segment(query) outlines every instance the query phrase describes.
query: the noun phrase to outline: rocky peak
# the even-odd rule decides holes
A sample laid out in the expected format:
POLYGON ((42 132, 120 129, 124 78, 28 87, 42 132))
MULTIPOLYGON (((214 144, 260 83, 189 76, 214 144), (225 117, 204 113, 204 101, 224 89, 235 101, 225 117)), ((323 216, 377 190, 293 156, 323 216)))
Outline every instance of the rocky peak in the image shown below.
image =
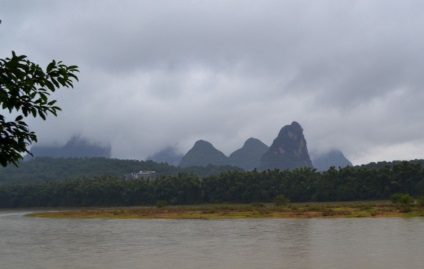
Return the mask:
POLYGON ((284 126, 280 131, 277 137, 266 153, 261 157, 260 168, 264 170, 267 169, 273 169, 277 168, 282 170, 287 169, 292 169, 302 167, 313 167, 309 155, 305 138, 303 134, 303 130, 299 123, 294 121, 289 125, 284 126))

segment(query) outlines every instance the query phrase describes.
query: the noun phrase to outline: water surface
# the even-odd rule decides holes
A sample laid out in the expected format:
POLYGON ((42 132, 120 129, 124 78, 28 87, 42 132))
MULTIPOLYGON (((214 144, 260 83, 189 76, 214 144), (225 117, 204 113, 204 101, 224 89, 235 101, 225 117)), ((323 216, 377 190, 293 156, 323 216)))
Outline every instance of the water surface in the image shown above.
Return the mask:
POLYGON ((424 218, 366 218, 344 219, 254 219, 232 220, 192 220, 136 219, 132 220, 106 219, 50 219, 24 217, 25 212, 0 211, 0 268, 153 268, 163 269, 218 268, 262 268, 266 269, 279 268, 345 268, 421 268, 424 263, 424 218))

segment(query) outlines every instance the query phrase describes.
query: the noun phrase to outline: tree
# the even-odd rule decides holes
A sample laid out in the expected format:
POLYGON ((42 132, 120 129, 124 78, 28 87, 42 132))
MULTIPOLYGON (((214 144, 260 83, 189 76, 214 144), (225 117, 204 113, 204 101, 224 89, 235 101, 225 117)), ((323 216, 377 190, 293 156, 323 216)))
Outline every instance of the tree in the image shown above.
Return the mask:
POLYGON ((49 113, 55 116, 61 109, 55 105, 56 100, 49 100, 50 94, 61 87, 73 88, 73 80, 79 81, 75 73, 79 72, 76 65, 66 66, 61 62, 51 61, 44 70, 38 65, 28 60, 25 55, 17 55, 12 50, 12 58, 0 59, 0 104, 2 109, 17 114, 14 120, 8 121, 4 115, 0 114, 0 164, 5 167, 12 162, 16 167, 22 158, 23 153, 30 153, 27 147, 34 142, 37 142, 37 137, 35 133, 29 130, 28 125, 23 119, 28 116, 37 117, 41 117, 44 121, 49 113))

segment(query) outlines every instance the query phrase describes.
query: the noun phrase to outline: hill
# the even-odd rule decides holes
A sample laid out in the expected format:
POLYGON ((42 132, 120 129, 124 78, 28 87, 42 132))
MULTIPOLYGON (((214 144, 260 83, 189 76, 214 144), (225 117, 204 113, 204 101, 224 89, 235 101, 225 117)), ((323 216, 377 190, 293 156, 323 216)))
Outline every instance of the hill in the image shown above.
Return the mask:
POLYGON ((250 171, 254 169, 259 167, 260 162, 261 158, 269 148, 269 147, 259 140, 255 138, 250 138, 244 143, 243 147, 237 150, 230 154, 229 159, 229 163, 234 166, 240 167, 247 171, 250 171))
POLYGON ((341 167, 352 166, 352 163, 345 157, 341 151, 337 150, 332 150, 330 151, 325 153, 317 156, 312 159, 313 165, 318 171, 324 171, 328 170, 331 166, 337 167, 341 167))
POLYGON ((178 153, 176 149, 172 147, 168 147, 152 155, 147 157, 147 160, 151 160, 155 162, 160 162, 167 163, 174 166, 178 166, 183 156, 183 155, 178 153))
POLYGON ((107 175, 123 178, 125 174, 143 171, 155 171, 157 176, 173 176, 183 173, 192 174, 201 177, 215 175, 227 171, 242 170, 231 166, 217 166, 213 165, 203 166, 196 166, 185 168, 180 168, 163 163, 158 163, 151 161, 125 160, 102 158, 63 158, 41 157, 37 157, 21 163, 19 167, 12 166, 4 167, 0 167, 0 185, 5 184, 17 184, 38 183, 48 181, 61 181, 67 179, 74 179, 81 178, 90 179, 107 175))
POLYGON ((279 133, 266 153, 262 157, 260 163, 260 170, 273 169, 281 169, 279 170, 293 169, 303 167, 313 168, 312 163, 310 159, 305 138, 303 134, 303 130, 299 123, 294 121, 289 125, 284 126, 279 133))
MULTIPOLYGON (((111 146, 109 145, 106 146, 90 142, 86 139, 82 138, 79 136, 73 136, 65 145, 61 146, 44 146, 34 145, 30 150, 34 157, 53 157, 58 158, 81 157, 96 157, 111 158, 111 146)), ((24 158, 27 160, 32 158, 29 154, 24 158)))
POLYGON ((179 165, 181 167, 199 166, 218 165, 228 165, 229 163, 228 157, 223 153, 215 148, 211 143, 203 140, 198 140, 194 145, 182 158, 179 165))

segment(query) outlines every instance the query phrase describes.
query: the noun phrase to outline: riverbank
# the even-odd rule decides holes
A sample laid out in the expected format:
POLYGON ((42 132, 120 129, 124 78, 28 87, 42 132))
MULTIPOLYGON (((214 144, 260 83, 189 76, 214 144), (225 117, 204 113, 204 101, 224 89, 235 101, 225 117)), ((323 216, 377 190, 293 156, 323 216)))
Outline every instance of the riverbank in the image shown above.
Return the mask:
POLYGON ((385 217, 407 217, 424 216, 424 208, 412 205, 395 205, 390 202, 335 202, 333 203, 296 203, 284 206, 277 206, 270 204, 249 204, 245 205, 235 204, 222 204, 173 206, 153 207, 133 207, 111 208, 95 208, 83 209, 61 210, 53 212, 36 212, 28 215, 35 217, 64 218, 117 218, 121 219, 154 218, 179 219, 232 219, 255 218, 330 218, 385 217))

